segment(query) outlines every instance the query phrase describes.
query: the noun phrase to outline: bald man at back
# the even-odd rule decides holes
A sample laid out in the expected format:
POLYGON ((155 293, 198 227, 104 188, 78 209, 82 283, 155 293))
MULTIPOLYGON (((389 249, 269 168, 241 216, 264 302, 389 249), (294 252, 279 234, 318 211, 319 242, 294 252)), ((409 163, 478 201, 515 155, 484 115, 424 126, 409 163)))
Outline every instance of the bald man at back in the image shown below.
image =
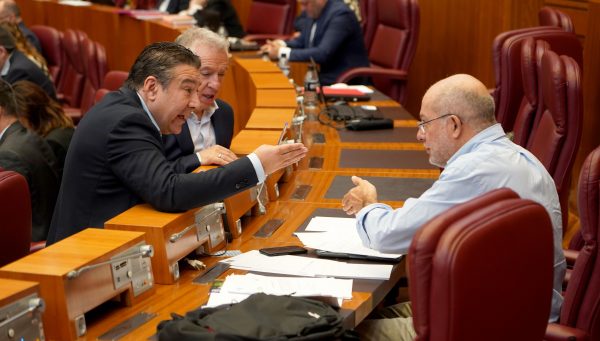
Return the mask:
MULTIPOLYGON (((408 198, 402 208, 394 210, 388 205, 377 203, 377 190, 371 183, 356 176, 351 179, 355 185, 344 197, 342 203, 347 214, 356 215, 358 232, 364 245, 382 252, 407 253, 413 236, 421 226, 435 216, 458 204, 465 202, 492 190, 505 187, 512 189, 521 197, 538 202, 546 209, 552 221, 554 240, 554 289, 550 322, 558 319, 562 302, 561 289, 566 265, 561 245, 562 241, 561 209, 554 181, 545 168, 533 154, 509 140, 500 124, 496 122, 494 102, 484 84, 470 75, 458 74, 439 81, 429 88, 422 100, 417 136, 417 140, 423 143, 431 164, 443 168, 438 180, 418 198, 408 198)), ((364 339, 412 340, 414 330, 404 333, 413 326, 410 318, 393 318, 378 320, 366 320, 359 329, 364 339)))

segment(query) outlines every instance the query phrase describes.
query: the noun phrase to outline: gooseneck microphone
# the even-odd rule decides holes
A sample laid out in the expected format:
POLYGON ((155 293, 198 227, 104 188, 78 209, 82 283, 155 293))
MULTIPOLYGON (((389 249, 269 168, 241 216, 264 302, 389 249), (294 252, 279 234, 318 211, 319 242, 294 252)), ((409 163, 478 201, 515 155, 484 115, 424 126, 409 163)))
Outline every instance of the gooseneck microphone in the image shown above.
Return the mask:
POLYGON ((152 245, 141 245, 136 253, 126 255, 95 264, 89 265, 84 266, 78 269, 70 271, 66 274, 67 279, 73 279, 78 277, 82 273, 87 271, 104 265, 140 257, 145 258, 154 256, 154 250, 152 245))

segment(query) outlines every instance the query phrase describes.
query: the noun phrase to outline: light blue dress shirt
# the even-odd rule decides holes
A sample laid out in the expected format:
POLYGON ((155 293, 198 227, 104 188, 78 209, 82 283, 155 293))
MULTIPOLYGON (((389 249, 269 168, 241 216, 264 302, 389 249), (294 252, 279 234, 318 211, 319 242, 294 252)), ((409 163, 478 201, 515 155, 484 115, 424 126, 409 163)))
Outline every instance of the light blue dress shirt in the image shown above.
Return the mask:
POLYGON ((468 201, 491 190, 506 187, 512 189, 521 197, 540 203, 548 211, 553 225, 554 245, 554 289, 550 322, 558 319, 562 302, 561 289, 566 267, 565 259, 562 250, 562 222, 560 205, 554 181, 540 161, 528 151, 510 141, 506 136, 500 124, 496 124, 480 132, 459 149, 450 159, 437 181, 418 198, 407 199, 402 208, 394 210, 388 205, 378 203, 369 205, 360 210, 357 215, 357 229, 364 245, 383 252, 400 253, 407 252, 414 234, 421 226, 435 216, 458 204, 468 201))

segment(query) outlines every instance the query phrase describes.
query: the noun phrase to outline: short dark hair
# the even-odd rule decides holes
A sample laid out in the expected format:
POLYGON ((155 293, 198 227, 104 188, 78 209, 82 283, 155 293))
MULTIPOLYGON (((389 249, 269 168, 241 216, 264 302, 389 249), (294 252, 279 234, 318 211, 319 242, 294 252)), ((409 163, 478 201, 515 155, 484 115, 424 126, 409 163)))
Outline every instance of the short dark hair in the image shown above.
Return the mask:
POLYGON ((9 83, 2 79, 0 79, 0 107, 2 107, 8 116, 16 116, 16 101, 14 91, 12 87, 9 83))
POLYGON ((132 90, 137 90, 142 87, 144 82, 147 77, 152 76, 156 77, 163 88, 168 86, 172 78, 171 70, 180 65, 189 65, 198 68, 200 67, 200 59, 190 50, 176 43, 170 42, 158 42, 146 46, 137 58, 133 65, 125 82, 125 86, 132 90))

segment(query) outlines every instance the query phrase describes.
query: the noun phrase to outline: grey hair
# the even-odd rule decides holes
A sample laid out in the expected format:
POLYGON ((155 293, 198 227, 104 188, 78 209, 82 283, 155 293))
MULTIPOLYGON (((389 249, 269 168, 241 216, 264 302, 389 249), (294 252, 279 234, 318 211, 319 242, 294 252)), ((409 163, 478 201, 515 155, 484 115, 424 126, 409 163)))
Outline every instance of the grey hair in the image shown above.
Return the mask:
POLYGON ((176 38, 175 42, 183 46, 193 50, 194 46, 200 46, 203 48, 213 48, 221 50, 228 54, 229 46, 229 42, 224 38, 218 34, 208 29, 199 27, 194 27, 185 31, 176 38))

